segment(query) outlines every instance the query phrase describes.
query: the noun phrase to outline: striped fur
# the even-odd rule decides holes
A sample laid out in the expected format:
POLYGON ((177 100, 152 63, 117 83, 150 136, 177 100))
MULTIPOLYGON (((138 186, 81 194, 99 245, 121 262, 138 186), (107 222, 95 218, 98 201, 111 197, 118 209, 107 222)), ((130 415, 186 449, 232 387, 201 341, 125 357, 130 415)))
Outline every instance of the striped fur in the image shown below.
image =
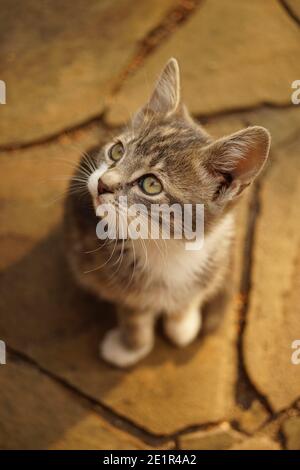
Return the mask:
MULTIPOLYGON (((75 193, 69 196, 66 203, 65 229, 67 254, 73 271, 80 284, 101 298, 116 304, 119 320, 118 329, 109 333, 101 347, 101 353, 105 360, 121 367, 132 365, 149 353, 153 345, 155 319, 162 314, 165 320, 165 331, 170 340, 179 346, 186 346, 196 337, 201 325, 201 306, 222 288, 229 264, 231 243, 234 235, 233 208, 242 190, 251 183, 263 166, 267 158, 270 138, 268 132, 260 127, 249 128, 215 142, 190 116, 180 99, 179 72, 177 62, 171 58, 159 79, 150 100, 135 116, 132 122, 114 141, 121 141, 126 152, 119 162, 113 162, 109 157, 109 149, 114 142, 109 142, 89 155, 93 166, 87 185, 89 192, 87 199, 80 199, 75 193), (138 240, 96 241, 95 230, 97 221, 91 203, 96 207, 99 202, 97 191, 97 183, 99 176, 112 192, 104 195, 105 201, 117 204, 118 196, 127 196, 129 205, 140 202, 150 208, 152 203, 205 204, 205 240, 203 249, 196 252, 185 251, 184 240, 138 240), (163 184, 163 191, 157 196, 146 196, 135 182, 144 174, 155 174, 163 184)), ((75 178, 82 172, 79 166, 75 178)))

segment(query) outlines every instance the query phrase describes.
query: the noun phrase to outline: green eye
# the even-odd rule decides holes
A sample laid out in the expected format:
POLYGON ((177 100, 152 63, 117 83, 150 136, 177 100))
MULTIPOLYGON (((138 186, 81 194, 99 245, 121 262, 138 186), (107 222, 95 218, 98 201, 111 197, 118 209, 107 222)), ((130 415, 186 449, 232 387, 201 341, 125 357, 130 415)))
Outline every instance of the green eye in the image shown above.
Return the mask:
POLYGON ((110 158, 114 161, 117 161, 121 159, 124 154, 124 148, 121 142, 118 142, 112 146, 109 150, 109 154, 110 158))
POLYGON ((158 179, 155 176, 151 175, 147 175, 149 176, 145 176, 139 180, 139 185, 145 194, 150 195, 155 195, 159 194, 162 190, 162 185, 158 179))

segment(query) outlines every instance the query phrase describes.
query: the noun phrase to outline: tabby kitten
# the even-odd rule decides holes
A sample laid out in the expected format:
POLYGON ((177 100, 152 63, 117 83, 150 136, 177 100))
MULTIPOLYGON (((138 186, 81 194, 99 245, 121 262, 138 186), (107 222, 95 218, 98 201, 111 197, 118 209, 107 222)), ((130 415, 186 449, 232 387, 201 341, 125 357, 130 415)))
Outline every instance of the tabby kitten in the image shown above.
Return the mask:
POLYGON ((84 158, 72 182, 81 181, 85 175, 90 202, 79 198, 76 192, 69 195, 66 204, 66 246, 71 266, 80 284, 101 298, 115 304, 118 315, 118 326, 107 333, 100 347, 101 356, 111 364, 121 367, 131 366, 146 356, 154 346, 154 330, 156 319, 162 314, 165 333, 172 343, 180 347, 188 346, 196 337, 201 327, 201 310, 204 303, 217 293, 224 283, 228 268, 234 227, 233 208, 241 192, 252 183, 266 162, 270 144, 270 136, 267 130, 261 127, 250 127, 215 141, 193 120, 180 100, 179 68, 176 60, 171 58, 166 65, 147 104, 134 115, 131 125, 113 140, 91 154, 89 163, 84 158), (96 225, 98 220, 94 211, 104 203, 111 202, 120 212, 119 196, 126 196, 128 205, 139 202, 149 207, 152 203, 204 204, 205 212, 204 228, 205 232, 204 245, 197 251, 186 251, 185 240, 172 238, 168 240, 136 239, 98 240, 96 236, 96 225))

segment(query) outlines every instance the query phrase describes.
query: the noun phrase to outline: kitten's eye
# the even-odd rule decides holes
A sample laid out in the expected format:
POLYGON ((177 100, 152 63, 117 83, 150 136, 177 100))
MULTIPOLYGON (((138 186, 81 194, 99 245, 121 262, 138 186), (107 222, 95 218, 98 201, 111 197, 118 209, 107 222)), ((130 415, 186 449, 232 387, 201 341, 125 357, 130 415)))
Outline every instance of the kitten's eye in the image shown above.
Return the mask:
POLYGON ((116 142, 109 150, 109 157, 115 162, 121 159, 124 154, 124 148, 121 142, 116 142))
POLYGON ((155 195, 159 194, 162 190, 162 185, 160 181, 153 175, 149 175, 142 177, 139 181, 139 185, 143 191, 145 193, 149 195, 155 195))

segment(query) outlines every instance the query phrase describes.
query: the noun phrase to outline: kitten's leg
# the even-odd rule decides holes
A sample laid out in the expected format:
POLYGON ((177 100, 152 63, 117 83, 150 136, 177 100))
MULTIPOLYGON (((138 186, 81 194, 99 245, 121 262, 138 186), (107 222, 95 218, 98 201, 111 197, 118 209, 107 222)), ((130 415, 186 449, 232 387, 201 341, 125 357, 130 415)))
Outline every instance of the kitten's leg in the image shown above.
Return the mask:
POLYGON ((202 321, 201 310, 201 302, 197 297, 190 305, 189 304, 185 310, 176 312, 176 311, 167 313, 164 318, 164 330, 169 339, 177 346, 182 347, 186 346, 192 342, 197 336, 201 328, 202 321))
POLYGON ((155 315, 151 312, 133 312, 123 308, 118 308, 119 327, 109 331, 106 335, 100 346, 100 352, 103 359, 112 364, 121 367, 128 367, 133 365, 149 354, 154 344, 154 329, 155 315))

